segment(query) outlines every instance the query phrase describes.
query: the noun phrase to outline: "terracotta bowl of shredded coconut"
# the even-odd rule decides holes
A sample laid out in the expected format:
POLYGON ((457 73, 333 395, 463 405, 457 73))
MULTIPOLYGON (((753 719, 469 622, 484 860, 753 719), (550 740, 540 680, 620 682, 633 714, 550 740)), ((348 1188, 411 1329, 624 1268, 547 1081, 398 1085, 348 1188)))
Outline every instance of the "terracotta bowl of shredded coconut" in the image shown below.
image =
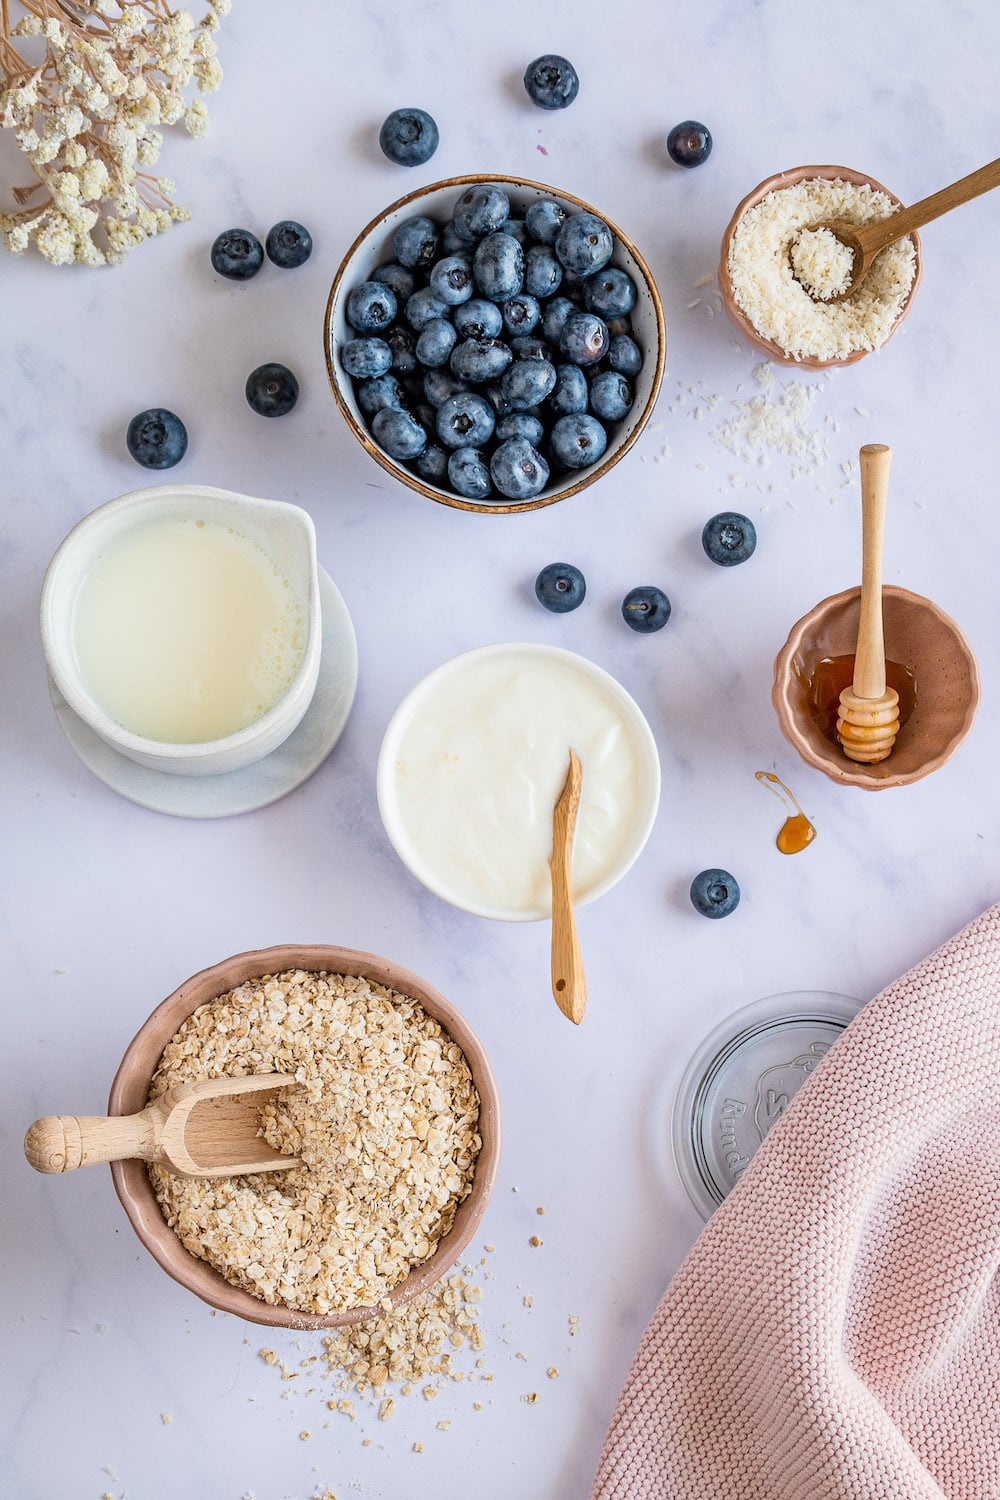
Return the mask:
POLYGON ((808 236, 812 227, 837 220, 860 224, 885 219, 904 205, 875 179, 849 168, 827 165, 800 167, 771 176, 755 188, 738 206, 723 236, 718 279, 726 311, 742 337, 774 361, 818 368, 853 363, 883 346, 909 312, 921 273, 920 245, 916 232, 883 250, 859 288, 841 301, 817 301, 793 273, 793 259, 801 266, 807 257, 821 274, 835 274, 833 266, 822 267, 822 242, 833 236, 808 236))
POLYGON ((882 589, 886 663, 897 663, 910 674, 911 692, 900 699, 901 725, 891 755, 872 765, 854 762, 845 755, 835 736, 836 700, 821 701, 816 688, 820 663, 854 657, 860 610, 860 589, 856 587, 823 600, 793 626, 775 662, 772 701, 783 733, 806 762, 839 783, 869 790, 908 785, 938 769, 953 755, 972 727, 981 694, 976 656, 956 622, 930 600, 899 587, 887 585, 882 589))
POLYGON ((500 1151, 500 1101, 484 1048, 458 1010, 420 977, 376 955, 326 945, 297 945, 247 952, 222 961, 187 980, 150 1015, 126 1051, 110 1091, 109 1115, 134 1114, 167 1089, 189 1079, 275 1072, 294 1075, 299 1086, 280 1090, 262 1110, 262 1133, 270 1145, 302 1162, 281 1172, 206 1179, 187 1179, 137 1160, 112 1163, 114 1186, 136 1233, 165 1272, 213 1307, 256 1323, 305 1329, 340 1326, 391 1313, 446 1275, 476 1232, 494 1186, 500 1151))

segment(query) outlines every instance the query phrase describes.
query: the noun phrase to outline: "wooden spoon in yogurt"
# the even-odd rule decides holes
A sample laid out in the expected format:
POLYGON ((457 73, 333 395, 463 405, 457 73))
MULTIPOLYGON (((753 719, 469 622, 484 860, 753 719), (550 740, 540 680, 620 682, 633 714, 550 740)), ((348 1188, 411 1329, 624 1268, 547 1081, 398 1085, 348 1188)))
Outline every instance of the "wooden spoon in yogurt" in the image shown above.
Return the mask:
POLYGON ((42 1173, 60 1173, 97 1163, 134 1158, 156 1163, 183 1177, 201 1178, 283 1170, 302 1164, 299 1159, 275 1153, 260 1136, 261 1108, 276 1092, 297 1082, 292 1076, 271 1074, 206 1080, 173 1087, 136 1115, 115 1117, 44 1117, 32 1123, 26 1135, 23 1149, 30 1164, 42 1173))
POLYGON ((582 766, 572 748, 569 753, 569 767, 564 785, 553 811, 553 846, 550 864, 552 895, 551 977, 553 995, 561 1011, 577 1025, 582 1021, 587 999, 586 980, 579 945, 572 905, 571 863, 574 833, 582 786, 582 766))
POLYGON ((813 299, 824 303, 840 301, 855 292, 867 276, 877 255, 890 245, 954 208, 1000 185, 1000 158, 909 207, 900 209, 886 219, 862 226, 834 220, 804 228, 789 250, 793 273, 813 299), (809 281, 804 270, 810 248, 820 253, 820 246, 806 237, 830 234, 852 257, 849 273, 845 267, 846 283, 842 277, 834 282, 830 291, 809 281))

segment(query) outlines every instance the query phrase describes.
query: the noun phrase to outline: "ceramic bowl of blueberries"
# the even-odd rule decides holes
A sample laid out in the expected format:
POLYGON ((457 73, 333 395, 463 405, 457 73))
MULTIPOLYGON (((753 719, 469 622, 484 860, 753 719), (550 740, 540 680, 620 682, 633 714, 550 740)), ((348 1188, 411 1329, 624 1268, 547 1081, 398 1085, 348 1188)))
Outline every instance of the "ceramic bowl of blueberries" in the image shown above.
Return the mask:
POLYGON ((630 449, 650 416, 662 380, 666 339, 661 301, 649 270, 636 248, 606 216, 572 195, 526 179, 475 175, 444 180, 405 196, 370 223, 351 246, 333 282, 325 313, 325 351, 333 396, 357 440, 384 469, 427 498, 464 510, 507 513, 535 509, 566 498, 603 476, 630 449))

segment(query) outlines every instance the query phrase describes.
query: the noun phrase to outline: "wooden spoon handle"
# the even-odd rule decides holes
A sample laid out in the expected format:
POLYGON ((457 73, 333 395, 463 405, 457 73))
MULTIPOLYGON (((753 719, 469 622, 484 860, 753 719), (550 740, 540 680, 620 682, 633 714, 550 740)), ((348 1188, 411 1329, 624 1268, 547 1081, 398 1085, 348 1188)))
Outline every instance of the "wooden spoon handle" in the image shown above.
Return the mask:
POLYGON ((882 572, 884 525, 892 449, 882 444, 867 444, 859 452, 862 504, 862 573, 859 623, 853 682, 854 693, 862 699, 880 699, 885 693, 886 687, 882 600, 882 572))
POLYGON ((45 1173, 61 1173, 98 1163, 132 1158, 157 1159, 158 1153, 154 1118, 148 1110, 139 1114, 126 1117, 76 1117, 64 1116, 44 1117, 34 1122, 27 1131, 24 1143, 25 1156, 35 1170, 45 1173))
POLYGON ((887 246, 956 207, 1000 185, 1000 158, 912 205, 901 209, 876 225, 864 226, 862 235, 867 253, 875 254, 887 246))
POLYGON ((574 832, 582 785, 582 770, 578 757, 571 750, 569 770, 564 788, 555 806, 553 816, 553 846, 550 864, 552 895, 551 973, 553 995, 561 1011, 577 1025, 581 1022, 586 1004, 587 990, 572 904, 571 864, 574 832))

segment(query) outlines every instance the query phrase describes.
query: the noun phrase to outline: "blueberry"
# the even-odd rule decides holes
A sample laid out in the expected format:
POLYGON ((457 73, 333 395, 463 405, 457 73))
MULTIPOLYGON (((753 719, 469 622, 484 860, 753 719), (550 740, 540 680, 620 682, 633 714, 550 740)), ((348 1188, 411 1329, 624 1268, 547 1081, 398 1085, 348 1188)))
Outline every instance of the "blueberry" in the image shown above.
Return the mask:
POLYGON ((667 137, 667 150, 670 157, 676 164, 685 167, 694 167, 704 162, 712 151, 712 137, 707 128, 697 121, 687 120, 672 128, 667 137))
POLYGON ((398 326, 391 329, 385 336, 385 341, 391 351, 391 368, 399 375, 408 375, 414 373, 418 367, 415 336, 410 330, 398 326))
POLYGON ((417 456, 413 463, 414 470, 422 478, 435 485, 443 485, 447 478, 448 462, 448 452, 437 443, 429 442, 417 456))
POLYGON ((529 64, 523 78, 525 88, 532 101, 541 108, 552 110, 565 108, 573 102, 577 95, 579 87, 579 78, 572 64, 564 57, 554 54, 544 54, 529 64))
POLYGON ((270 362, 257 367, 247 378, 245 392, 248 403, 255 412, 265 417, 280 417, 291 411, 297 402, 299 391, 299 383, 292 371, 280 363, 270 362))
POLYGON ((524 274, 524 251, 515 238, 500 230, 489 234, 479 241, 474 252, 473 267, 476 285, 483 295, 498 303, 522 291, 524 274))
POLYGON ((431 368, 424 374, 422 385, 422 393, 426 401, 433 407, 438 407, 451 396, 466 389, 463 383, 457 380, 447 370, 431 368))
POLYGON ((602 269, 611 258, 614 246, 613 237, 607 225, 595 215, 587 211, 581 211, 569 216, 559 231, 554 246, 556 255, 565 269, 584 277, 602 269))
POLYGON ((502 315, 498 306, 487 299, 476 297, 456 308, 452 318, 460 338, 480 340, 496 338, 500 335, 503 326, 502 315))
POLYGON ((422 109, 412 107, 395 110, 386 117, 379 131, 379 145, 385 156, 396 164, 407 166, 422 165, 433 155, 439 145, 439 130, 432 116, 422 109))
POLYGON ((438 257, 440 245, 440 232, 433 220, 423 215, 414 215, 399 224, 393 234, 393 249, 399 263, 408 268, 420 267, 429 268, 438 257))
POLYGON ((724 918, 735 910, 740 900, 740 887, 734 877, 727 871, 717 868, 710 868, 700 872, 691 883, 690 898, 693 905, 700 914, 711 919, 724 918))
POLYGON ((554 362, 555 352, 545 339, 532 334, 513 336, 509 341, 509 346, 515 360, 528 358, 533 359, 544 359, 554 362))
POLYGON ((526 225, 523 220, 508 219, 504 225, 505 231, 513 237, 521 244, 522 248, 527 249, 530 242, 530 237, 528 233, 526 225))
POLYGON ((613 422, 622 420, 631 408, 634 398, 631 385, 626 377, 612 370, 605 370, 596 374, 590 384, 589 393, 590 410, 601 420, 613 422))
POLYGON ((557 380, 556 369, 549 361, 540 359, 521 359, 515 361, 502 376, 501 389, 512 410, 527 410, 541 404, 552 392, 557 380))
POLYGON ((126 435, 126 445, 131 455, 141 466, 152 469, 167 469, 178 463, 185 454, 188 444, 187 431, 181 419, 167 409, 153 408, 138 414, 129 423, 126 435))
POLYGON ((558 365, 556 372, 556 382, 549 400, 549 406, 559 417, 586 412, 588 404, 588 388, 585 376, 579 366, 571 364, 558 365))
POLYGON ((405 305, 404 314, 407 321, 416 332, 420 333, 429 322, 448 317, 448 306, 438 298, 430 286, 419 288, 408 298, 405 305))
POLYGON ((231 229, 219 235, 211 247, 211 264, 217 273, 229 279, 246 280, 257 274, 263 264, 264 252, 260 241, 252 232, 242 229, 231 229))
POLYGON ((495 437, 501 442, 509 438, 522 437, 537 448, 544 436, 544 427, 542 421, 531 412, 515 410, 502 417, 496 424, 495 437))
POLYGON ((525 215, 525 225, 531 237, 542 244, 553 245, 560 230, 568 217, 567 210, 553 199, 542 198, 533 202, 528 208, 525 215))
POLYGON ((754 553, 757 540, 755 527, 752 521, 739 513, 725 512, 712 517, 705 525, 702 534, 702 545, 707 556, 714 562, 722 566, 734 566, 748 560, 754 553))
POLYGON ((397 314, 397 299, 390 287, 383 282, 367 281, 352 288, 347 297, 345 307, 345 317, 350 326, 361 333, 378 333, 388 328, 393 322, 397 314))
POLYGON ((403 305, 408 298, 417 288, 417 279, 412 270, 396 262, 392 262, 377 268, 371 275, 371 280, 389 286, 396 297, 398 305, 403 305))
POLYGON ((545 338, 554 345, 558 345, 563 328, 569 316, 579 309, 568 297, 560 295, 549 300, 544 308, 542 320, 542 330, 545 338))
POLYGON ((451 448, 479 447, 492 437, 495 426, 495 414, 488 401, 478 394, 470 392, 459 392, 445 400, 437 409, 436 420, 436 433, 441 442, 451 448))
POLYGON ((634 379, 640 370, 643 362, 642 352, 632 337, 624 332, 611 336, 606 358, 609 368, 634 379))
POLYGON ((433 319, 425 324, 418 337, 415 350, 417 358, 422 365, 428 368, 439 368, 446 365, 457 340, 457 334, 452 324, 443 319, 433 319))
POLYGON ((637 302, 637 291, 635 282, 627 272, 615 266, 608 266, 586 279, 583 285, 583 298, 585 307, 590 311, 598 314, 606 320, 627 315, 637 302))
POLYGON ((341 363, 346 373, 355 379, 370 379, 386 373, 393 364, 393 351, 388 342, 378 337, 360 337, 346 342, 341 352, 341 363))
POLYGON ((481 387, 482 394, 489 403, 497 420, 501 419, 513 413, 514 409, 503 389, 502 381, 488 384, 481 387))
POLYGON ((547 298, 555 294, 563 278, 563 268, 549 245, 533 244, 526 250, 525 259, 524 283, 526 292, 537 298, 547 298))
POLYGON ((403 461, 410 460, 418 456, 427 444, 427 432, 409 412, 396 408, 384 408, 376 413, 372 421, 372 433, 378 443, 392 458, 403 461))
POLYGON ((524 291, 504 301, 501 310, 505 332, 511 337, 528 334, 539 324, 541 317, 541 308, 536 297, 524 291))
POLYGON ((450 357, 450 370, 457 378, 474 384, 484 383, 498 379, 512 362, 512 355, 508 346, 496 338, 481 339, 466 339, 456 345, 450 357))
POLYGON ((627 314, 615 317, 610 317, 606 319, 611 336, 614 337, 621 335, 631 335, 633 331, 631 319, 627 314))
POLYGON ((282 268, 291 269, 299 267, 307 261, 312 252, 313 246, 312 237, 305 227, 294 221, 282 221, 272 227, 267 236, 265 246, 267 255, 274 264, 282 268))
POLYGON ((453 451, 448 461, 448 476, 453 489, 461 496, 467 499, 479 501, 486 499, 491 493, 492 488, 489 470, 480 452, 472 447, 463 447, 453 451))
POLYGON ((448 220, 441 228, 441 253, 445 256, 467 252, 469 248, 469 242, 463 239, 456 229, 452 221, 448 220))
POLYGON ((456 202, 452 216, 452 222, 457 233, 466 241, 470 243, 502 228, 508 220, 510 211, 510 201, 506 192, 499 187, 479 184, 467 188, 456 202))
POLYGON ((460 253, 450 255, 439 260, 432 267, 429 278, 429 287, 441 301, 450 306, 456 306, 469 300, 473 296, 474 286, 471 260, 468 255, 460 253))
POLYGON ((402 408, 405 404, 405 394, 399 381, 392 372, 372 379, 360 382, 354 390, 362 412, 370 418, 377 412, 387 407, 402 408))
POLYGON ((600 360, 606 352, 610 341, 607 326, 603 319, 593 312, 576 311, 567 316, 559 340, 560 349, 569 361, 578 365, 587 366, 600 360))
POLYGON ((641 586, 631 590, 626 596, 622 604, 622 616, 628 626, 639 633, 650 633, 661 629, 669 620, 671 612, 671 604, 666 594, 656 586, 641 586))
POLYGON ((568 612, 578 607, 584 600, 586 593, 586 584, 583 573, 573 565, 565 563, 554 563, 543 568, 536 578, 534 587, 537 599, 548 610, 558 613, 568 612))
POLYGON ((498 491, 510 500, 521 501, 533 499, 543 490, 549 479, 549 468, 547 462, 531 443, 524 437, 512 437, 500 443, 494 451, 490 460, 490 472, 493 483, 498 491))
POLYGON ((607 445, 607 435, 603 426, 595 417, 586 414, 574 413, 560 417, 553 427, 550 436, 550 447, 552 455, 560 465, 569 469, 581 469, 597 461, 602 457, 607 445))

